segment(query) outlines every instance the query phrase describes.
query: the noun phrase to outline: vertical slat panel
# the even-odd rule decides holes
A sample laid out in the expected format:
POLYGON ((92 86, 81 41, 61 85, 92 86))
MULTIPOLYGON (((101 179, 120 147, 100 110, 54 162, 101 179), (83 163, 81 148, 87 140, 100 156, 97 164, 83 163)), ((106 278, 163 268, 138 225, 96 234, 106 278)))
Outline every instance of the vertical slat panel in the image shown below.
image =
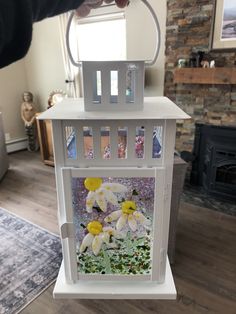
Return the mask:
POLYGON ((77 137, 77 148, 78 160, 78 164, 83 163, 86 161, 84 157, 84 144, 83 129, 83 125, 81 123, 77 123, 76 125, 77 137))
POLYGON ((88 107, 88 109, 91 109, 93 106, 93 71, 97 70, 95 69, 93 69, 93 64, 92 64, 88 62, 84 62, 82 63, 83 71, 83 84, 84 88, 83 88, 86 107, 88 107))
POLYGON ((76 132, 77 159, 68 159, 65 145, 63 144, 63 149, 65 161, 65 165, 70 166, 84 167, 95 166, 102 166, 106 167, 115 166, 137 166, 141 167, 146 166, 150 167, 153 166, 161 166, 164 162, 163 156, 165 155, 165 133, 164 120, 138 120, 139 122, 132 120, 122 120, 110 120, 109 122, 106 120, 101 120, 97 121, 91 120, 81 121, 69 120, 63 122, 63 141, 66 136, 64 129, 65 126, 72 126, 76 132), (83 128, 84 126, 93 128, 93 136, 94 152, 96 151, 94 158, 89 160, 84 157, 84 149, 83 128), (103 159, 101 149, 101 127, 106 127, 106 126, 110 127, 110 135, 111 155, 111 159, 103 159), (127 159, 118 159, 118 127, 128 127, 127 136, 127 159), (161 158, 152 158, 153 141, 152 136, 153 130, 155 126, 162 127, 162 151, 161 158), (135 153, 136 127, 145 126, 144 137, 145 135, 144 150, 144 159, 136 157, 135 153))
POLYGON ((55 158, 54 156, 55 164, 56 185, 57 187, 57 198, 59 215, 58 216, 63 219, 65 216, 65 210, 63 204, 63 197, 62 180, 61 173, 60 169, 65 165, 64 151, 63 132, 63 126, 62 121, 54 120, 52 121, 53 141, 53 147, 55 158))
POLYGON ((98 164, 96 163, 102 161, 101 150, 101 123, 97 123, 94 122, 90 123, 92 126, 93 143, 94 155, 94 165, 98 164))
POLYGON ((64 158, 67 162, 68 158, 68 152, 66 142, 66 127, 68 126, 68 122, 66 121, 62 121, 62 131, 63 137, 62 135, 63 147, 64 158))
POLYGON ((134 101, 136 105, 137 108, 141 108, 143 106, 144 88, 144 62, 140 61, 139 62, 135 62, 135 63, 138 68, 139 69, 135 71, 135 86, 134 97, 134 101))
MULTIPOLYGON (((118 105, 122 105, 126 104, 126 70, 126 64, 123 64, 118 71, 118 105)), ((128 107, 128 104, 127 105, 128 107)))
POLYGON ((102 84, 101 91, 102 91, 101 100, 102 106, 109 106, 110 102, 111 88, 111 80, 110 78, 111 74, 109 68, 103 67, 101 73, 101 80, 102 84))
POLYGON ((136 157, 135 154, 135 149, 136 131, 136 122, 134 121, 127 121, 128 132, 127 139, 127 158, 130 163, 134 165, 138 162, 136 157))
POLYGON ((118 126, 117 122, 111 121, 110 132, 110 139, 111 157, 111 162, 114 163, 118 162, 118 126))
MULTIPOLYGON (((97 130, 93 126, 95 137, 97 133, 97 139, 94 138, 95 147, 96 145, 100 145, 101 141, 100 135, 98 138, 98 131, 100 134, 100 128, 106 126, 110 126, 110 142, 111 148, 118 146, 118 138, 117 133, 115 129, 119 126, 124 127, 129 125, 128 129, 127 146, 128 151, 127 155, 127 159, 118 159, 115 155, 113 151, 111 153, 113 158, 109 159, 103 159, 102 157, 101 147, 95 150, 101 152, 101 154, 99 157, 97 153, 95 160, 85 160, 85 164, 88 166, 97 166, 102 165, 106 167, 113 166, 119 166, 123 165, 128 166, 150 166, 161 165, 161 159, 152 159, 152 134, 155 122, 149 122, 151 126, 150 127, 149 132, 148 129, 148 123, 143 123, 146 127, 145 135, 148 140, 146 140, 146 145, 144 145, 144 149, 149 152, 149 159, 146 152, 146 158, 142 159, 141 157, 140 159, 135 157, 135 151, 136 127, 139 126, 136 122, 128 120, 116 121, 110 121, 110 125, 107 125, 107 121, 102 121, 96 122, 97 130), (148 138, 148 132, 150 134, 148 138)), ((90 126, 94 125, 94 121, 89 122, 90 126)))
POLYGON ((145 152, 144 153, 144 164, 148 165, 146 166, 151 166, 153 163, 152 157, 153 143, 153 126, 152 121, 145 121, 145 133, 144 148, 145 152))

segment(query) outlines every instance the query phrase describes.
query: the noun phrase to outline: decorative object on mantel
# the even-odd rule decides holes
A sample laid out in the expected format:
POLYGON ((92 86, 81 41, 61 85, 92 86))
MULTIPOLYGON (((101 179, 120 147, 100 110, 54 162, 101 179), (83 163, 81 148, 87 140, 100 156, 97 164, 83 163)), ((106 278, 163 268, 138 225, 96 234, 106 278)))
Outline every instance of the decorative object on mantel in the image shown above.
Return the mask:
POLYGON ((178 60, 178 68, 185 68, 189 66, 189 64, 190 60, 182 58, 178 60))
POLYGON ((209 68, 210 67, 209 62, 210 61, 204 60, 202 61, 201 62, 201 66, 204 68, 209 68))
POLYGON ((0 314, 17 314, 43 292, 46 288, 50 286, 55 279, 57 275, 61 261, 61 246, 59 237, 54 235, 43 229, 1 208, 0 209, 0 230, 1 244, 0 249, 1 263, 0 274, 1 278, 0 293, 0 314))
POLYGON ((212 60, 210 62, 210 68, 215 68, 215 62, 216 61, 212 60))
MULTIPOLYGON (((215 66, 215 61, 210 59, 210 56, 203 51, 194 51, 197 49, 193 49, 192 53, 190 55, 189 64, 185 67, 196 68, 200 67, 207 68, 214 68, 215 66)), ((179 59, 178 61, 178 68, 182 66, 179 66, 179 59)))
POLYGON ((201 62, 204 60, 202 59, 206 59, 205 56, 205 52, 203 51, 199 51, 195 49, 193 49, 192 53, 190 55, 189 63, 189 67, 193 68, 197 67, 201 67, 201 62))
POLYGON ((201 52, 201 59, 199 60, 200 64, 201 67, 205 68, 209 68, 210 66, 210 59, 209 55, 203 52, 201 52))
POLYGON ((27 91, 23 93, 23 102, 21 105, 21 117, 24 122, 25 127, 25 131, 28 138, 28 151, 29 151, 33 152, 38 150, 39 146, 38 145, 37 135, 36 120, 36 107, 33 101, 33 95, 32 93, 27 91))

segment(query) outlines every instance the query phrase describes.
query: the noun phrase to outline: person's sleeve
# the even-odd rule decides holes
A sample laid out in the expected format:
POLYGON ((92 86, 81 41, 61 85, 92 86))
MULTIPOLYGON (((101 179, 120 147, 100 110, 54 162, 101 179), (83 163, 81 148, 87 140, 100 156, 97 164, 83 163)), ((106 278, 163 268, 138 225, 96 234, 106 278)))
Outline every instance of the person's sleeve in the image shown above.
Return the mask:
POLYGON ((32 9, 33 13, 33 22, 38 21, 43 19, 47 17, 51 17, 68 11, 71 10, 78 8, 85 0, 31 0, 32 9))
POLYGON ((28 51, 31 43, 32 35, 32 26, 34 22, 41 20, 47 17, 50 17, 75 9, 82 4, 85 0, 0 0, 0 69, 24 57, 28 51))

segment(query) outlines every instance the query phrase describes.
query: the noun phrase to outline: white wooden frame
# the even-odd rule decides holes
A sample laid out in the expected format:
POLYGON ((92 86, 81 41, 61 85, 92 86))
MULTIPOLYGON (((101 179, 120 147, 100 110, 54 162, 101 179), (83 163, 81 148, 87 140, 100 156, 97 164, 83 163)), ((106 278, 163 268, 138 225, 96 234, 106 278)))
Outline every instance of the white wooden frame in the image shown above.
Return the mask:
POLYGON ((84 98, 84 111, 128 111, 139 110, 143 108, 144 96, 144 61, 82 61, 83 76, 84 98), (136 68, 134 72, 135 75, 134 80, 134 101, 131 103, 126 101, 126 79, 127 67, 132 66, 136 68), (94 103, 93 99, 94 83, 94 75, 96 71, 101 71, 101 80, 102 84, 101 89, 101 103, 94 103), (117 103, 112 103, 110 99, 111 97, 111 81, 110 79, 111 71, 118 71, 118 90, 117 103))
POLYGON ((157 168, 92 168, 85 169, 77 168, 62 168, 62 178, 64 194, 65 221, 60 225, 62 238, 64 243, 63 248, 63 252, 65 267, 65 277, 67 282, 75 282, 79 279, 89 281, 89 280, 122 281, 126 280, 131 281, 151 281, 162 282, 165 275, 161 273, 161 265, 163 261, 162 234, 160 230, 168 230, 167 226, 163 226, 164 196, 164 188, 162 184, 158 185, 158 182, 164 182, 165 178, 165 170, 163 167, 157 168), (152 269, 150 275, 128 275, 78 274, 76 260, 76 247, 75 232, 73 224, 72 194, 71 179, 75 177, 120 177, 125 178, 140 177, 151 177, 155 178, 155 192, 153 218, 153 232, 152 255, 152 269))
POLYGON ((168 259, 166 261, 166 275, 164 283, 156 283, 149 281, 138 283, 134 281, 130 282, 94 281, 78 281, 74 284, 70 284, 66 282, 65 278, 64 265, 63 261, 58 275, 58 277, 54 289, 53 294, 54 298, 62 299, 60 298, 73 299, 75 298, 80 299, 123 299, 121 300, 130 299, 151 299, 174 300, 176 299, 176 290, 168 259))
POLYGON ((65 166, 86 167, 109 167, 116 166, 120 167, 125 166, 131 167, 138 166, 146 167, 155 166, 161 166, 163 163, 163 159, 165 155, 165 147, 163 147, 165 140, 166 120, 109 120, 111 121, 101 120, 96 121, 92 120, 81 121, 67 120, 62 122, 63 135, 64 145, 63 143, 65 166), (101 141, 101 127, 110 126, 110 136, 111 158, 107 159, 102 158, 100 145, 101 141), (75 132, 77 153, 75 159, 71 159, 67 157, 66 138, 66 133, 65 131, 66 127, 73 127, 75 132), (84 146, 83 127, 92 127, 93 131, 93 145, 94 159, 89 159, 85 158, 84 153, 84 146), (118 145, 118 127, 128 127, 127 136, 127 158, 122 159, 118 157, 117 151, 118 145), (136 127, 140 127, 144 126, 145 129, 144 158, 135 158, 136 127), (154 127, 161 127, 162 129, 162 150, 160 158, 152 158, 153 148, 153 133, 154 127))

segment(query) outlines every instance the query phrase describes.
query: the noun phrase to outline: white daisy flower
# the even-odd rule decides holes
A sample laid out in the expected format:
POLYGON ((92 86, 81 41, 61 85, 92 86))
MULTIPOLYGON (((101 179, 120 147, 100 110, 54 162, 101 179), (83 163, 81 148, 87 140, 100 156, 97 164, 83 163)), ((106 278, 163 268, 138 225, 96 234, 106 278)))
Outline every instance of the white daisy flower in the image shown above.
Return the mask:
POLYGON ((132 201, 126 201, 122 203, 122 207, 121 210, 118 210, 113 212, 106 217, 105 217, 104 221, 108 223, 108 222, 117 221, 116 225, 116 229, 119 231, 123 229, 127 222, 132 231, 134 232, 137 230, 138 224, 138 223, 144 226, 147 226, 151 224, 151 221, 145 217, 142 213, 136 210, 136 203, 132 201))
POLYGON ((98 255, 101 249, 103 243, 106 243, 107 246, 112 247, 116 247, 116 244, 114 242, 110 242, 110 237, 113 236, 115 237, 118 236, 118 232, 111 227, 103 227, 101 223, 98 221, 92 221, 88 223, 87 228, 87 229, 89 233, 84 237, 80 246, 80 253, 82 253, 87 249, 85 248, 91 247, 93 252, 96 256, 98 255))
POLYGON ((127 188, 123 185, 118 183, 114 183, 106 182, 103 183, 101 178, 86 178, 84 182, 86 189, 90 191, 89 192, 86 198, 86 208, 87 212, 91 213, 94 205, 96 202, 103 212, 107 212, 107 204, 110 203, 116 206, 118 205, 118 201, 116 195, 113 193, 123 193, 127 191, 127 188))

